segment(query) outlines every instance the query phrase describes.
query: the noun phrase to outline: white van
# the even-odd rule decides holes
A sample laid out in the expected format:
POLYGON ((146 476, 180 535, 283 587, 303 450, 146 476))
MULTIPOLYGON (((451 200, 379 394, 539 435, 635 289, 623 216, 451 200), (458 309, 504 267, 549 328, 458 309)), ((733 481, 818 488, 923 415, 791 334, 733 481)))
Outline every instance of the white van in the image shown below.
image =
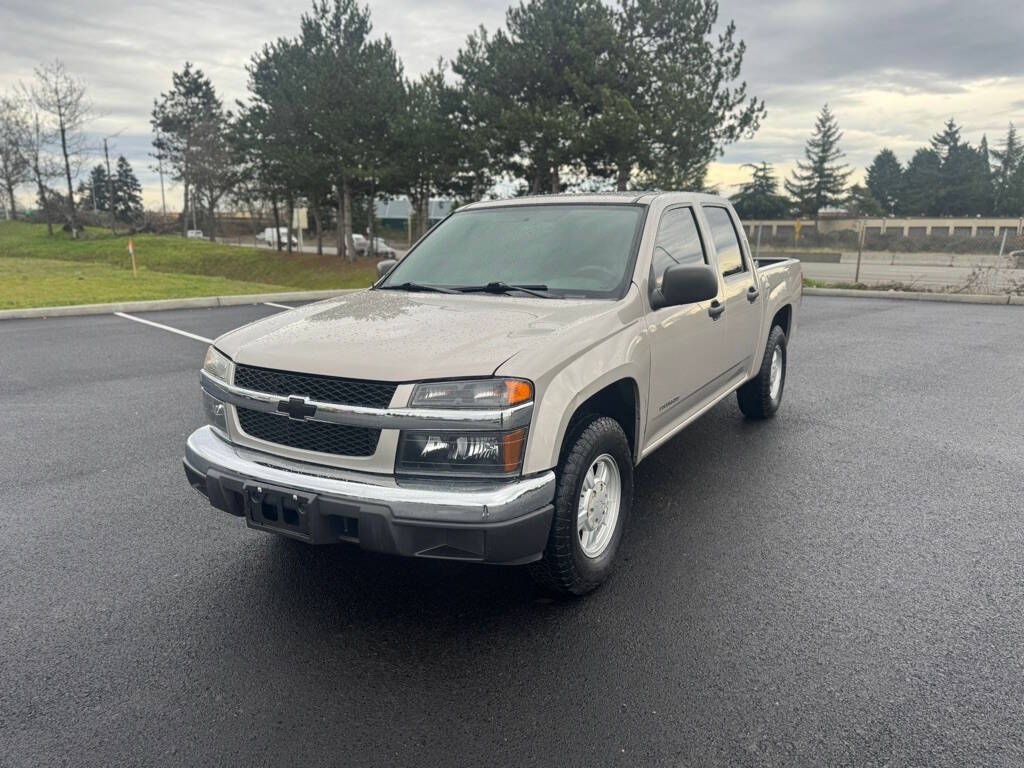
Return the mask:
MULTIPOLYGON (((279 240, 283 243, 287 243, 288 238, 287 227, 276 228, 267 228, 256 236, 256 240, 265 242, 269 245, 276 246, 279 240)), ((292 245, 298 245, 298 239, 293 235, 291 238, 292 245)))

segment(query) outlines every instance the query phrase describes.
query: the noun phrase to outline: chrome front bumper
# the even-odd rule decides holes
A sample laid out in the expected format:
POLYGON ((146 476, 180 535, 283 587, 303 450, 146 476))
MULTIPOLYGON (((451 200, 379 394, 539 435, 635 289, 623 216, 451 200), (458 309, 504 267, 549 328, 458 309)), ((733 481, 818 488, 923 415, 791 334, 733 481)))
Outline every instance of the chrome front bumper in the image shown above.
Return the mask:
POLYGON ((407 555, 509 563, 528 562, 541 557, 550 527, 556 475, 551 471, 513 481, 405 480, 296 462, 228 443, 209 426, 196 430, 187 440, 184 463, 189 482, 218 508, 247 519, 249 526, 317 543, 349 540, 369 549, 407 555), (297 506, 296 525, 286 525, 283 520, 269 521, 260 512, 260 498, 274 498, 297 506))

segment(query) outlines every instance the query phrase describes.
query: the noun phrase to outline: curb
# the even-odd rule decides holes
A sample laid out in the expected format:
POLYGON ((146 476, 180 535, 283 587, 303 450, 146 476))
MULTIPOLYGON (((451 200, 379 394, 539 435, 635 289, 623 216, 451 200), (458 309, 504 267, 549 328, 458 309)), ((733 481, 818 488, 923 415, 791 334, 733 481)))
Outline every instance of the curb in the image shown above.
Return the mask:
POLYGON ((919 292, 870 290, 804 287, 802 294, 812 296, 826 296, 926 301, 956 303, 1002 305, 1024 305, 1024 296, 1018 296, 1007 294, 951 294, 919 292))
POLYGON ((364 289, 336 289, 328 290, 187 298, 78 305, 0 310, 0 320, 35 318, 81 316, 103 314, 111 314, 115 312, 143 312, 164 310, 223 307, 258 304, 270 301, 311 301, 331 298, 364 289))

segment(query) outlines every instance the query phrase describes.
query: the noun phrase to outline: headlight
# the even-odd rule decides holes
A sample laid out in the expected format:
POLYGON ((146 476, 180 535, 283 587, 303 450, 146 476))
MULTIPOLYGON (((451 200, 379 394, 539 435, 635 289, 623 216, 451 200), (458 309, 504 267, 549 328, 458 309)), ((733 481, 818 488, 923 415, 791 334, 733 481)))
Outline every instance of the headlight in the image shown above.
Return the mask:
POLYGON ((445 474, 468 477, 509 477, 517 475, 521 469, 527 433, 526 427, 506 432, 474 432, 402 431, 396 464, 396 473, 429 474, 445 474))
POLYGON ((207 350, 202 369, 212 376, 226 382, 228 378, 228 373, 230 366, 230 360, 211 345, 207 350))
MULTIPOLYGON (((227 433, 225 409, 225 404, 204 390, 202 392, 203 408, 208 424, 224 433, 227 433)), ((227 382, 230 368, 230 360, 211 345, 207 350, 203 365, 203 371, 221 381, 227 382)))
POLYGON ((415 386, 409 403, 410 407, 459 408, 500 408, 518 404, 531 400, 533 396, 533 386, 529 381, 509 378, 492 378, 479 380, 458 380, 420 383, 415 386))

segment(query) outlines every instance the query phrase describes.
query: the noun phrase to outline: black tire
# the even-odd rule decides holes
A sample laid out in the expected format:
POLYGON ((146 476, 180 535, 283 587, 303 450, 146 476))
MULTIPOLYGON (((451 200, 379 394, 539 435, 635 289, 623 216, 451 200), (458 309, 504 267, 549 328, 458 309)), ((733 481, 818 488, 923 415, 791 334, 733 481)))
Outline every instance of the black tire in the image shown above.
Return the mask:
POLYGON ((782 400, 785 385, 787 361, 787 341, 785 333, 777 324, 772 329, 769 335, 761 365, 757 375, 737 390, 737 398, 740 409, 747 418, 758 420, 768 419, 774 416, 782 400), (781 353, 781 379, 777 396, 773 398, 771 392, 771 370, 773 357, 777 348, 781 353))
POLYGON ((595 589, 610 575, 631 507, 633 490, 633 460, 628 440, 620 424, 610 417, 596 416, 579 421, 571 431, 558 468, 553 520, 543 558, 529 566, 531 575, 539 585, 563 595, 583 595, 595 589), (621 490, 619 511, 612 536, 603 552, 594 559, 583 553, 577 529, 578 506, 585 476, 594 461, 603 454, 611 456, 619 471, 621 490))

